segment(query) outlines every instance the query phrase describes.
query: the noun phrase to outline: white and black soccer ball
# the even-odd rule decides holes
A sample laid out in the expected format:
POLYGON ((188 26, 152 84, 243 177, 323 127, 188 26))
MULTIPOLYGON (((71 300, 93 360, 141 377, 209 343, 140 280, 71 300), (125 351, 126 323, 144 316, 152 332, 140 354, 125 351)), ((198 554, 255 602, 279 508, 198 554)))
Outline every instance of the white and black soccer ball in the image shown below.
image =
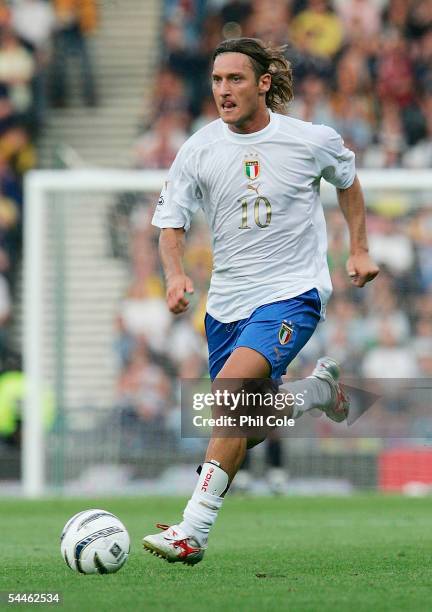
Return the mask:
POLYGON ((73 516, 66 524, 61 535, 61 553, 65 562, 72 570, 86 574, 104 574, 117 572, 126 562, 130 551, 130 539, 126 528, 118 518, 110 512, 99 509, 92 509, 80 512, 73 516))

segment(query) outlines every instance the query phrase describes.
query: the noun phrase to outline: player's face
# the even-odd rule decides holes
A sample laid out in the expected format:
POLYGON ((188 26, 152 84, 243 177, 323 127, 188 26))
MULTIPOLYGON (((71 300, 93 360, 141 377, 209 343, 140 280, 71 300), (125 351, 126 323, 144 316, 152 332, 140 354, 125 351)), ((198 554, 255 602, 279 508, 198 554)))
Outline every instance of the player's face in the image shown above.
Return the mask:
POLYGON ((265 121, 264 126, 268 119, 268 113, 266 109, 265 96, 271 85, 271 76, 267 74, 263 75, 257 80, 249 57, 245 54, 234 52, 226 52, 217 56, 214 63, 212 77, 212 88, 214 97, 220 117, 235 131, 251 132, 261 128, 260 122, 265 121))

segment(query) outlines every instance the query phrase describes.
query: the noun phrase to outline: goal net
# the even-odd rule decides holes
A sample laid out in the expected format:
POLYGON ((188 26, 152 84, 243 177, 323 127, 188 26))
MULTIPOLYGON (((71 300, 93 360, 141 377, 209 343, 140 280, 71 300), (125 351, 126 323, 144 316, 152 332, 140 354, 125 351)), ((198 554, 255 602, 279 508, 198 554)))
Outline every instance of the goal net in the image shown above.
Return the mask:
MULTIPOLYGON (((64 170, 32 172, 26 178, 23 338, 27 397, 24 408, 22 454, 22 479, 25 495, 32 496, 63 491, 72 494, 185 492, 193 483, 193 471, 186 467, 201 460, 206 441, 201 438, 182 438, 180 430, 180 379, 206 377, 206 348, 202 323, 211 264, 208 233, 199 215, 188 237, 186 264, 197 288, 189 315, 174 320, 166 308, 157 253, 157 233, 150 225, 151 214, 166 172, 64 170)), ((395 171, 359 173, 368 204, 371 250, 383 269, 378 281, 362 292, 350 289, 343 269, 348 244, 344 222, 337 208, 334 188, 322 185, 329 235, 329 258, 335 292, 328 310, 328 319, 292 366, 294 376, 309 374, 315 360, 324 350, 340 360, 348 374, 365 378, 426 379, 432 375, 430 348, 432 341, 432 267, 432 178, 430 173, 395 171)), ((349 491, 356 487, 389 489, 415 482, 425 484, 432 470, 431 452, 425 443, 432 435, 432 425, 422 413, 405 415, 403 406, 387 398, 372 424, 361 434, 349 437, 321 427, 318 432, 283 440, 275 466, 289 472, 288 489, 294 492, 349 491), (412 463, 411 473, 400 475, 400 463, 412 463), (398 428, 385 429, 382 422, 398 423, 398 428)), ((266 450, 256 449, 251 468, 258 480, 265 475, 266 450)))

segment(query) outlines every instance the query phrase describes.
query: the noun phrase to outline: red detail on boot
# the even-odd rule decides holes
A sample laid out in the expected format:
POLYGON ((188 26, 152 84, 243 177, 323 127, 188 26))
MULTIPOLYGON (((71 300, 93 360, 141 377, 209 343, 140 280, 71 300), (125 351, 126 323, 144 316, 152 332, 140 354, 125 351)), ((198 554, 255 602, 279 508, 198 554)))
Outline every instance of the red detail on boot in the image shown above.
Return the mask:
POLYGON ((201 549, 196 547, 193 547, 188 544, 188 540, 186 537, 185 539, 179 540, 173 542, 173 547, 176 548, 181 548, 183 549, 179 556, 179 558, 184 558, 190 555, 190 554, 194 554, 199 553, 201 549))
MULTIPOLYGON (((175 540, 171 543, 174 548, 181 548, 182 552, 180 553, 179 558, 184 558, 191 554, 195 554, 200 552, 200 548, 190 546, 188 543, 188 537, 183 539, 175 540)), ((170 529, 173 535, 175 536, 178 534, 168 525, 157 523, 156 527, 164 531, 170 529)))

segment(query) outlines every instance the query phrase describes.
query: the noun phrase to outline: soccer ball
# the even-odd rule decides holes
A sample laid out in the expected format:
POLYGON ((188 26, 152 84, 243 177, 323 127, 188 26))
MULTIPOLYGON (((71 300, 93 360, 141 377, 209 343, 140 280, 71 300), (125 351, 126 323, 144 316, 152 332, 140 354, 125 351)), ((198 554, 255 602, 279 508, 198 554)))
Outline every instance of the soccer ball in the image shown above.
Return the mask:
POLYGON ((118 518, 110 512, 99 509, 90 509, 76 514, 66 523, 61 536, 61 555, 70 569, 86 574, 103 574, 116 572, 126 563, 130 550, 130 539, 126 528, 118 518))

